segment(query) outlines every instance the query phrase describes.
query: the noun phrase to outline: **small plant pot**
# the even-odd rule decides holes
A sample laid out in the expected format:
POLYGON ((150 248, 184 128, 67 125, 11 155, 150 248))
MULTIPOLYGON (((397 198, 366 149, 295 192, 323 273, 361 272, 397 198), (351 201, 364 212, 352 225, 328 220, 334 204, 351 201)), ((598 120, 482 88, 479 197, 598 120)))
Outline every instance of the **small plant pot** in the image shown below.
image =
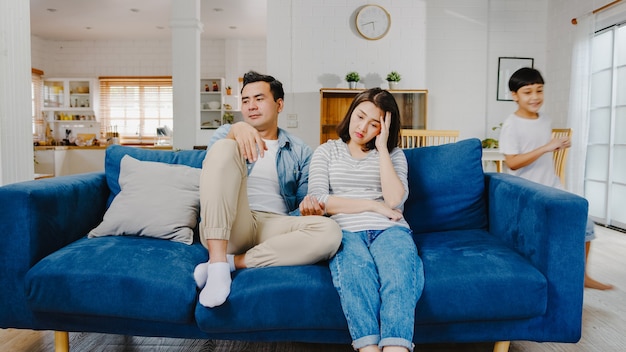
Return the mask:
POLYGON ((232 89, 228 88, 226 88, 226 93, 227 95, 231 95, 232 93, 232 89))
POLYGON ((349 88, 352 89, 356 89, 357 82, 353 81, 348 82, 349 84, 349 88))
POLYGON ((398 87, 398 83, 400 82, 392 81, 388 81, 390 91, 391 90, 396 90, 398 87))

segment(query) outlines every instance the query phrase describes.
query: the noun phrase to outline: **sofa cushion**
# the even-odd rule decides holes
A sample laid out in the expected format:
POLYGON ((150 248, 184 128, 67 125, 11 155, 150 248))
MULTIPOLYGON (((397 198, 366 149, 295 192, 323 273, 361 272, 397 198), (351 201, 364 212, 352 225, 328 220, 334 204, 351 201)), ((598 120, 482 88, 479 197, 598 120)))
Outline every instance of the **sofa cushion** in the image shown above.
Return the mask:
POLYGON ((146 149, 116 145, 112 145, 106 149, 105 164, 105 170, 107 183, 111 192, 108 203, 110 204, 112 200, 121 190, 118 179, 119 179, 121 160, 124 155, 129 155, 134 158, 139 160, 161 162, 171 164, 180 164, 200 168, 202 167, 202 162, 207 150, 187 150, 173 151, 146 149))
POLYGON ((482 321, 527 318, 543 315, 546 311, 548 291, 546 277, 527 260, 508 246, 500 239, 486 231, 480 230, 464 230, 421 234, 414 237, 424 266, 425 284, 423 294, 416 307, 416 324, 424 324, 442 322, 482 321))
POLYGON ((327 262, 314 265, 252 268, 234 271, 230 295, 223 305, 213 308, 206 308, 198 303, 196 309, 196 320, 200 329, 206 332, 226 332, 233 333, 254 331, 309 330, 329 331, 335 329, 342 332, 348 340, 347 325, 339 301, 339 297, 333 285, 327 262))
POLYGON ((194 232, 199 214, 199 183, 201 170, 190 166, 138 160, 126 154, 122 159, 120 173, 118 182, 122 191, 115 197, 107 210, 101 223, 88 233, 90 238, 112 235, 134 235, 168 239, 188 244, 192 244, 194 232))
POLYGON ((409 196, 405 204, 404 215, 415 234, 439 231, 471 229, 485 229, 487 224, 486 200, 484 194, 484 177, 482 165, 482 147, 479 139, 469 139, 450 144, 404 150, 407 158, 409 168, 408 175, 410 191, 409 196))
POLYGON ((192 275, 195 265, 208 259, 206 250, 199 242, 191 245, 145 237, 120 236, 110 236, 91 239, 83 238, 47 256, 28 271, 25 280, 27 300, 34 311, 39 312, 74 314, 81 316, 98 316, 178 323, 193 323, 196 300, 196 285, 192 275))
MULTIPOLYGON (((435 233, 426 233, 416 237, 417 246, 424 265, 425 279, 424 291, 416 307, 416 325, 458 322, 504 320, 536 317, 545 314, 547 307, 547 280, 536 268, 496 237, 483 230, 466 230, 435 233)), ((245 269, 234 272, 230 295, 223 305, 213 308, 206 308, 199 304, 196 308, 196 318, 199 328, 208 333, 226 332, 234 334, 252 331, 279 331, 287 329, 346 329, 346 323, 336 291, 333 286, 328 266, 324 263, 317 265, 245 269)))

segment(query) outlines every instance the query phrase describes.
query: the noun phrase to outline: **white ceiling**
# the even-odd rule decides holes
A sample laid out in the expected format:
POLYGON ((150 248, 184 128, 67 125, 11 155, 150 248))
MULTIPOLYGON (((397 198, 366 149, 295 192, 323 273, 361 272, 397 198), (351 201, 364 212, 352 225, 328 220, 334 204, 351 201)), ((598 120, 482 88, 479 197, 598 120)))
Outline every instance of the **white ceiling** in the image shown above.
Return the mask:
MULTIPOLYGON (((49 40, 106 40, 171 39, 170 14, 171 2, 176 0, 30 0, 31 24, 31 33, 41 38, 49 40)), ((204 26, 202 39, 258 39, 266 37, 266 0, 201 0, 201 20, 204 26)))

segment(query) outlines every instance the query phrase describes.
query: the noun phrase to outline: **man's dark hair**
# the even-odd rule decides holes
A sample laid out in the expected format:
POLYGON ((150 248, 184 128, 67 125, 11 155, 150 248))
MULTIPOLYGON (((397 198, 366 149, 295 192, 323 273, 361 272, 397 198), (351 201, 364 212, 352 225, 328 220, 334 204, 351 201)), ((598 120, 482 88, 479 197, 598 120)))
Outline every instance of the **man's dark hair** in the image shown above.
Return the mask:
POLYGON ((271 92, 275 102, 279 99, 284 99, 284 92, 283 88, 282 83, 274 78, 273 76, 260 74, 254 71, 250 71, 244 74, 243 81, 242 91, 247 84, 261 81, 269 83, 271 92))
POLYGON ((508 84, 511 92, 517 92, 521 88, 525 86, 536 84, 544 84, 544 80, 541 74, 538 70, 528 67, 524 67, 514 72, 510 79, 508 84))

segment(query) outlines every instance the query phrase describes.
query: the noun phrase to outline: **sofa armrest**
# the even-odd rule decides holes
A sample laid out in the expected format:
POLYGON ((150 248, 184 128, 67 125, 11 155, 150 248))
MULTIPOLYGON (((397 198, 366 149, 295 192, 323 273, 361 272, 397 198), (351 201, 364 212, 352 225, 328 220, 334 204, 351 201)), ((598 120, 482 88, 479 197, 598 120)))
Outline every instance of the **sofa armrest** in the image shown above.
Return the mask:
POLYGON ((570 271, 571 268, 562 268, 563 264, 568 264, 570 259, 575 259, 577 264, 582 264, 584 260, 584 241, 587 218, 588 204, 586 199, 572 193, 538 184, 521 178, 506 174, 486 174, 486 189, 488 193, 488 203, 489 231, 503 239, 529 260, 546 275, 556 274, 550 270, 560 270, 570 271), (558 264, 555 260, 566 261, 560 265, 551 265, 558 264))
POLYGON ((21 326, 18 322, 28 318, 25 310, 24 284, 24 275, 30 268, 45 256, 84 236, 102 220, 104 214, 109 191, 103 172, 97 172, 15 183, 0 187, 0 298, 0 327, 21 326))
MULTIPOLYGON (((543 319, 551 322, 542 327, 551 326, 557 329, 570 331, 572 335, 580 337, 583 296, 583 288, 585 260, 585 231, 588 213, 588 203, 586 199, 572 193, 538 184, 512 175, 497 173, 489 173, 485 175, 488 204, 489 232, 502 239, 523 256, 545 275, 548 283, 548 309, 543 319)), ((544 332, 549 335, 549 331, 544 332)))

